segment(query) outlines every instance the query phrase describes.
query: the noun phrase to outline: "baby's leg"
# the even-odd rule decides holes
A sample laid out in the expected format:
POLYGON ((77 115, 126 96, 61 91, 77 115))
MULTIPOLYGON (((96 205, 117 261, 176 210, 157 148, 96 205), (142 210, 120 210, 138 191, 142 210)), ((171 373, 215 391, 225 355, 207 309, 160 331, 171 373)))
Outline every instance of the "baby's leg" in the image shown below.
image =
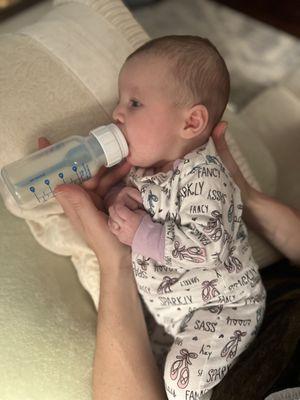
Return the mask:
POLYGON ((141 297, 141 301, 143 309, 145 320, 147 327, 149 338, 153 354, 156 360, 157 366, 163 375, 165 360, 167 355, 173 343, 174 338, 165 331, 164 327, 158 324, 147 308, 142 298, 141 297))
POLYGON ((262 311, 260 305, 239 306, 231 308, 198 309, 190 314, 181 325, 166 360, 164 374, 165 387, 169 400, 180 400, 209 399, 212 393, 211 389, 221 381, 237 358, 254 339, 262 311))

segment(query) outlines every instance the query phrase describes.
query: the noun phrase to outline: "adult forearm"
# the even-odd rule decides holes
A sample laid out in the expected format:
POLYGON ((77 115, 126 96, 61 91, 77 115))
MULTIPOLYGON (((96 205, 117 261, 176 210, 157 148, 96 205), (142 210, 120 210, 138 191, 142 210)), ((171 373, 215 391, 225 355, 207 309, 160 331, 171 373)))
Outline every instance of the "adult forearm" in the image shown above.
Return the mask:
POLYGON ((296 264, 300 264, 300 212, 290 207, 285 205, 270 197, 253 189, 252 193, 247 202, 247 206, 245 208, 245 221, 258 233, 265 238, 286 257, 296 264))
POLYGON ((150 346, 145 322, 140 301, 131 269, 121 269, 117 272, 101 275, 100 298, 98 317, 97 337, 94 364, 93 387, 93 400, 166 400, 163 384, 150 346))

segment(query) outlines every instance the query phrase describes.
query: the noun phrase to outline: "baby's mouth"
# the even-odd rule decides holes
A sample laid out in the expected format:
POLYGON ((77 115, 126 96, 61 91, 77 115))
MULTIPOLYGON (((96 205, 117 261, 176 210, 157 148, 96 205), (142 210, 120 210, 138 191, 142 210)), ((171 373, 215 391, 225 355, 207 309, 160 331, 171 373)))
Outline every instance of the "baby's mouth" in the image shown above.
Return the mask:
POLYGON ((131 151, 129 145, 128 147, 128 151, 127 158, 130 158, 131 156, 131 151))

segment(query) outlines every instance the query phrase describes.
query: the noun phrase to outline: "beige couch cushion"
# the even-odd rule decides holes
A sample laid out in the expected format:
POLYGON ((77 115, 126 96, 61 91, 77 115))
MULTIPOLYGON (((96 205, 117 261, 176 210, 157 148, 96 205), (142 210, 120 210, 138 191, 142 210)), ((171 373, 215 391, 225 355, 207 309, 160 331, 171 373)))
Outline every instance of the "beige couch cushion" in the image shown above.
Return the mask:
POLYGON ((276 162, 277 177, 273 195, 280 200, 299 209, 300 203, 300 164, 299 160, 300 152, 300 76, 299 69, 280 85, 275 86, 265 91, 255 98, 240 114, 241 118, 250 129, 258 134, 264 146, 268 148, 271 156, 276 162))
MULTIPOLYGON (((224 118, 228 123, 228 132, 227 139, 235 158, 248 182, 254 187, 265 192, 272 196, 276 193, 277 187, 277 167, 273 158, 270 152, 257 133, 257 129, 252 129, 243 118, 241 114, 236 114, 226 110, 224 118)), ((253 231, 249 230, 249 240, 253 250, 253 254, 260 267, 269 265, 281 258, 281 255, 268 243, 261 237, 255 234, 253 231)))

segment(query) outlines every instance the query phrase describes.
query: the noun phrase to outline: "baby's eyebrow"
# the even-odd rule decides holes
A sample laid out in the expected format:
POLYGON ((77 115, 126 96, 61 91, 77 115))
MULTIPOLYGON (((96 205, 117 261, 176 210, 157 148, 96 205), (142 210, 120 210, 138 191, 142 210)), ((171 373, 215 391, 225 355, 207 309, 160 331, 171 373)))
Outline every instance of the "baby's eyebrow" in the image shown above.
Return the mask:
POLYGON ((140 94, 141 92, 138 86, 133 86, 131 87, 130 88, 130 92, 136 94, 140 94))
MULTIPOLYGON (((119 94, 126 94, 127 96, 134 97, 139 97, 139 99, 142 95, 142 93, 141 88, 133 84, 132 86, 130 83, 128 85, 124 84, 126 85, 119 87, 119 94)), ((120 98, 120 95, 119 96, 120 98)))

